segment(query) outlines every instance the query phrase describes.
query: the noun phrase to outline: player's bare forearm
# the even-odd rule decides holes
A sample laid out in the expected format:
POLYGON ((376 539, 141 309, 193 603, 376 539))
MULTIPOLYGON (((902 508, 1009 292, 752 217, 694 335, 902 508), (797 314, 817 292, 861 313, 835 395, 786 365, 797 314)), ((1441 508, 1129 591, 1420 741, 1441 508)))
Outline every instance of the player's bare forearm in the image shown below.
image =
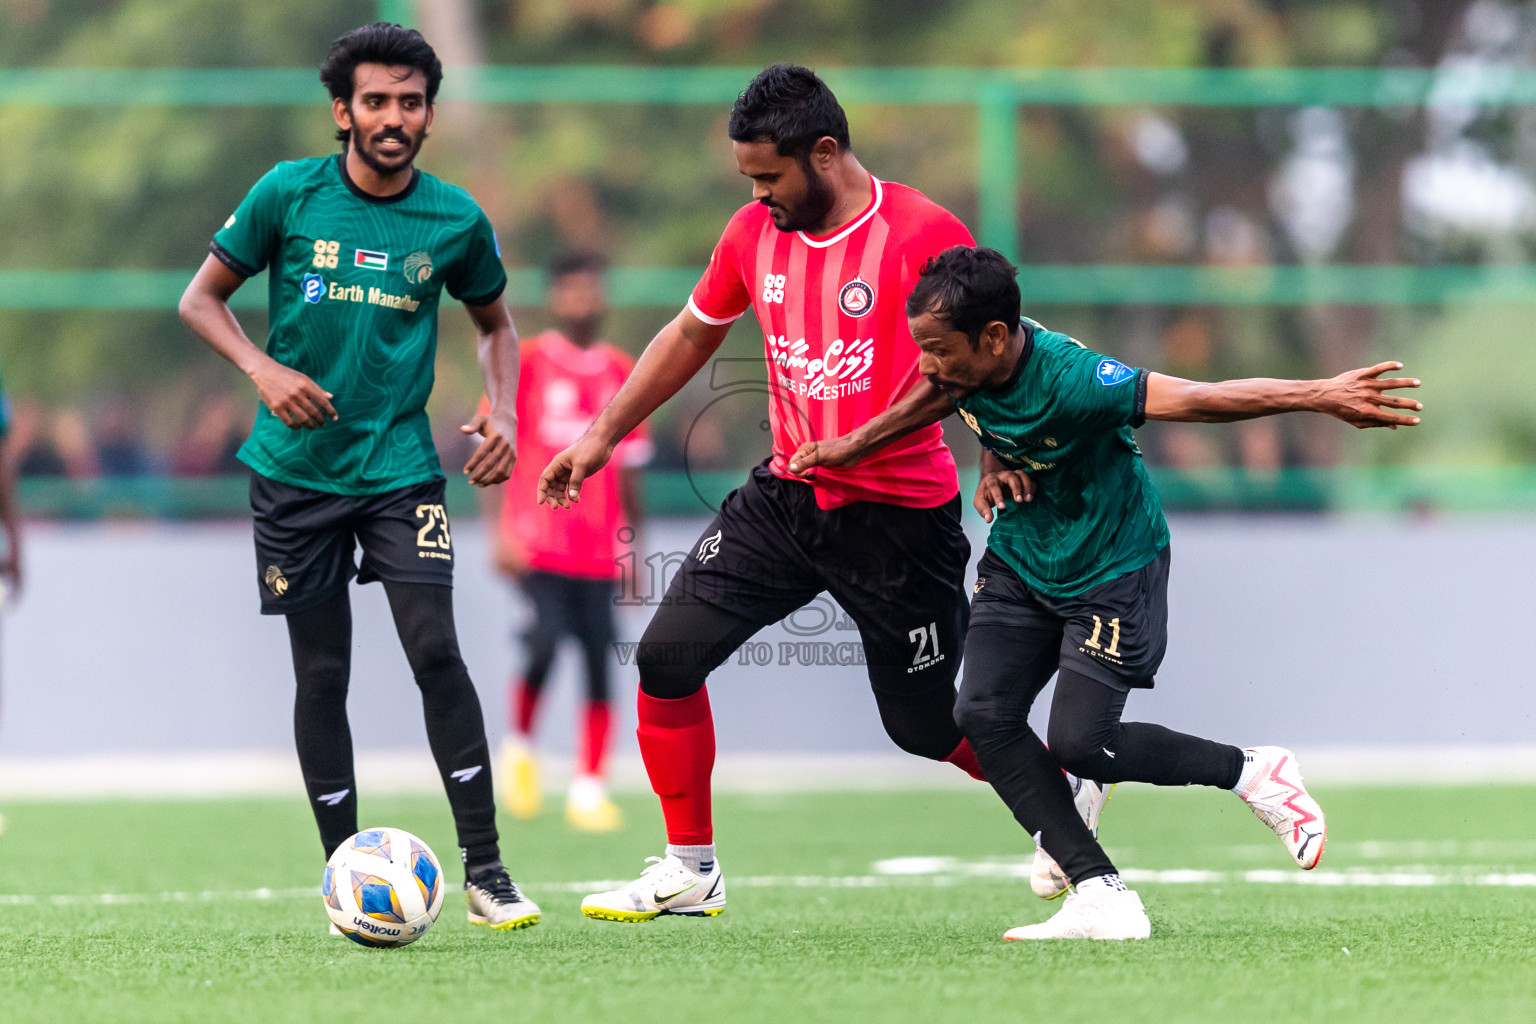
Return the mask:
POLYGON ((178 310, 182 320, 211 348, 246 374, 256 387, 259 398, 286 426, 295 429, 314 429, 338 418, 330 400, 333 396, 304 374, 280 364, 261 351, 247 336, 229 308, 228 300, 245 280, 210 254, 189 284, 179 303, 178 310))
POLYGON ((499 299, 487 305, 466 307, 477 330, 477 357, 490 412, 476 415, 460 429, 467 435, 479 434, 483 439, 463 468, 474 486, 489 487, 503 483, 510 477, 516 458, 516 401, 520 368, 519 338, 505 302, 499 299))
POLYGON ((266 356, 247 336, 229 308, 228 300, 245 280, 210 254, 189 284, 179 302, 178 312, 184 323, 217 353, 249 376, 254 373, 266 356))
POLYGON ((554 457, 539 477, 537 500, 552 507, 567 508, 578 499, 583 480, 606 465, 618 443, 690 380, 719 348, 730 326, 705 323, 686 309, 652 339, 621 388, 577 443, 554 457))
POLYGON ((1395 414, 1392 409, 1420 411, 1423 404, 1413 399, 1385 393, 1392 390, 1421 386, 1417 378, 1382 378, 1382 374, 1402 368, 1402 364, 1394 361, 1354 370, 1323 380, 1286 380, 1259 378, 1209 383, 1191 381, 1156 373, 1148 374, 1145 412, 1148 419, 1189 422, 1229 422, 1292 412, 1312 412, 1330 415, 1359 428, 1411 426, 1419 424, 1419 417, 1395 414))
POLYGON ((791 457, 789 469, 800 476, 819 466, 844 468, 854 466, 870 454, 918 430, 942 420, 955 410, 954 403, 947 393, 936 387, 926 378, 922 378, 895 404, 842 437, 821 441, 806 442, 791 457))
POLYGON ((612 448, 675 394, 703 367, 719 348, 730 326, 704 323, 686 309, 660 330, 642 353, 630 375, 590 428, 587 434, 612 448))

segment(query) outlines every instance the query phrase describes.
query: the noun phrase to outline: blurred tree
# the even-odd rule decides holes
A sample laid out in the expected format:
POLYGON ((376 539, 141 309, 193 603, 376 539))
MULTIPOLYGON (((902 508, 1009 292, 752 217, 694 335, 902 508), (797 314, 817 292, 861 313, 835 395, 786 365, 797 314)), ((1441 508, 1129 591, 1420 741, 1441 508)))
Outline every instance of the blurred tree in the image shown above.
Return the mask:
MULTIPOLYGON (((1021 113, 1020 231, 1029 261, 1211 263, 1525 260, 1536 245, 1536 110, 1338 111, 1038 107, 1021 113), (1506 197, 1470 214, 1444 196, 1506 197)), ((1477 0, 1043 0, 1027 5, 955 0, 417 0, 418 21, 459 76, 482 64, 762 65, 781 58, 822 65, 1098 66, 1458 66, 1470 63, 1528 64, 1536 50, 1536 4, 1477 0)), ((275 162, 334 149, 323 90, 316 81, 313 105, 296 108, 0 107, 9 158, 0 165, 0 269, 133 267, 190 270, 202 257, 207 238, 254 180, 275 162)), ((486 108, 445 104, 422 165, 471 188, 494 218, 509 265, 538 266, 566 245, 596 246, 619 265, 702 265, 729 213, 749 198, 724 139, 724 106, 552 105, 486 108)), ((316 66, 334 36, 376 16, 373 0, 316 4, 290 0, 0 0, 0 58, 6 66, 316 66)), ((1307 373, 1355 362, 1436 312, 1400 316, 1362 307, 1323 309, 1049 309, 1052 321, 1139 361, 1201 373, 1307 373)), ((0 353, 11 388, 56 402, 88 403, 108 381, 140 398, 151 431, 174 432, 191 419, 203 381, 229 379, 170 314, 0 312, 0 353)), ((917 186, 975 223, 975 118, 951 107, 850 107, 854 145, 873 172, 917 186)), ((1177 444, 1219 460, 1330 460, 1339 456, 1340 431, 1177 444)), ((446 403, 463 403, 476 377, 460 312, 448 307, 441 367, 446 403)), ((614 338, 636 350, 667 314, 666 308, 617 312, 614 338)), ((511 295, 525 328, 541 326, 537 295, 511 295)), ((744 326, 729 341, 735 354, 752 354, 755 340, 744 326)), ((1499 427, 1523 452, 1532 430, 1499 427)), ((1050 296, 1030 296, 1032 310, 1048 308, 1050 296)), ((264 318, 243 316, 255 334, 264 318)))

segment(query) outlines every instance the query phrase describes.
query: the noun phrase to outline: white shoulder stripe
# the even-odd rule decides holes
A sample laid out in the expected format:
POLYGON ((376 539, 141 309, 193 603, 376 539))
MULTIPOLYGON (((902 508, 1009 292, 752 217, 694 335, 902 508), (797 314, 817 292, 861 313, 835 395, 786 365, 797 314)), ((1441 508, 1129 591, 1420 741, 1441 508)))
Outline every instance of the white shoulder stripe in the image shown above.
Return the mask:
POLYGON ((714 325, 723 325, 731 323, 744 315, 745 310, 729 317, 719 318, 711 316, 700 310, 690 294, 686 307, 696 317, 706 323, 714 325))
POLYGON ((818 241, 811 238, 802 231, 797 232, 800 239, 808 245, 815 248, 824 248, 837 244, 866 223, 878 211, 883 199, 883 183, 872 175, 870 177, 874 190, 874 198, 868 210, 858 219, 830 238, 818 241))

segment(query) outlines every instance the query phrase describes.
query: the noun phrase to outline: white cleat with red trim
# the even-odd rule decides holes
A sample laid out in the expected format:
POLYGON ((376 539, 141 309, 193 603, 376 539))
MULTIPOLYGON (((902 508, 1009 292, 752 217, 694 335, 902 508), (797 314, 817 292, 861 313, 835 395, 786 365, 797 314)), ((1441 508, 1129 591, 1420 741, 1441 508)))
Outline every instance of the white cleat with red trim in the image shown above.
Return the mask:
POLYGON ((1326 839, 1326 824, 1323 812, 1318 803, 1307 791, 1294 754, 1285 747, 1265 746, 1244 749, 1245 756, 1249 759, 1236 792, 1248 805, 1255 815, 1278 835, 1297 864, 1306 871, 1314 868, 1322 857, 1326 839))

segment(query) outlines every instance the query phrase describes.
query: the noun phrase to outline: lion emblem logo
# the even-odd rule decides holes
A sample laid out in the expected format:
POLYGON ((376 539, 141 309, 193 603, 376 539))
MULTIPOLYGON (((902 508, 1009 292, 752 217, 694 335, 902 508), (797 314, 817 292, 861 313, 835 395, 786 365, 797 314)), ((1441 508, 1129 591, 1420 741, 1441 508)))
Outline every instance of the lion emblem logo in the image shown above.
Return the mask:
POLYGON ((264 577, 265 584, 274 595, 280 597, 284 595, 288 589, 289 583, 281 569, 274 565, 269 565, 266 569, 264 577))
POLYGON ((430 255, 423 251, 411 253, 405 260, 403 266, 403 273, 408 283, 415 284, 422 284, 429 280, 433 272, 433 266, 430 255))

